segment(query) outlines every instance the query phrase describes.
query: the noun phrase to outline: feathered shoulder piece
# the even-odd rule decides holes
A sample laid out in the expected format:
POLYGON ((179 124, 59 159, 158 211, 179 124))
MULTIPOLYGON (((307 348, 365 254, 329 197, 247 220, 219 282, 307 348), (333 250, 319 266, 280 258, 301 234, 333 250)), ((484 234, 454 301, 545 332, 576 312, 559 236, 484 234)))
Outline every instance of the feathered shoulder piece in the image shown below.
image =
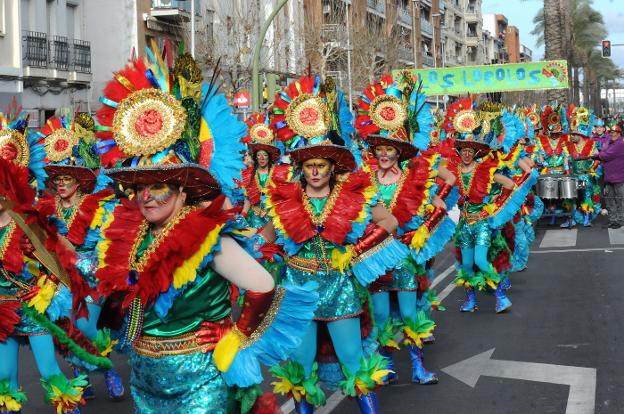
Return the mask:
POLYGON ((54 211, 58 219, 64 221, 67 228, 66 238, 75 246, 79 246, 84 243, 88 230, 96 225, 96 222, 100 223, 104 212, 104 203, 111 201, 114 197, 113 192, 109 189, 105 189, 95 193, 86 195, 81 198, 73 213, 69 219, 65 221, 62 211, 59 198, 51 194, 47 193, 39 199, 37 208, 41 211, 49 212, 54 211))
POLYGON ((482 161, 478 163, 473 172, 468 186, 464 185, 460 167, 461 162, 457 160, 449 160, 448 168, 457 178, 457 184, 460 191, 460 204, 467 200, 474 204, 479 204, 483 202, 485 198, 489 196, 494 180, 494 175, 500 167, 500 161, 495 157, 485 157, 482 161))
MULTIPOLYGON (((474 123, 464 125, 467 121, 463 118, 467 117, 471 120, 476 119, 476 113, 474 110, 472 100, 469 98, 461 98, 449 106, 442 124, 442 128, 446 133, 453 132, 467 132, 472 131, 475 127, 474 123)), ((476 122, 476 126, 478 126, 478 122, 476 122)))
POLYGON ((441 158, 440 154, 432 152, 426 152, 411 160, 403 171, 396 189, 395 194, 388 208, 391 213, 396 217, 399 223, 399 227, 404 228, 417 216, 424 217, 426 204, 428 204, 432 195, 431 192, 435 184, 435 180, 438 174, 437 166, 441 158))
POLYGON ((230 212, 222 210, 224 196, 219 196, 207 208, 191 207, 184 207, 159 234, 143 254, 137 258, 139 246, 149 230, 149 225, 133 202, 125 201, 114 210, 112 219, 103 231, 104 242, 97 245, 100 264, 95 276, 99 279, 98 293, 107 296, 117 292, 122 292, 126 295, 123 304, 125 310, 135 298, 139 298, 143 305, 153 304, 164 292, 173 297, 184 287, 195 282, 200 266, 209 260, 219 242, 221 230, 232 216, 230 212))
POLYGON ((321 214, 316 216, 309 200, 299 182, 280 182, 270 187, 266 202, 280 241, 289 253, 296 253, 302 244, 317 235, 334 244, 341 245, 347 242, 352 243, 360 237, 370 219, 370 210, 377 194, 369 174, 363 171, 359 170, 353 173, 343 176, 334 187, 321 214))

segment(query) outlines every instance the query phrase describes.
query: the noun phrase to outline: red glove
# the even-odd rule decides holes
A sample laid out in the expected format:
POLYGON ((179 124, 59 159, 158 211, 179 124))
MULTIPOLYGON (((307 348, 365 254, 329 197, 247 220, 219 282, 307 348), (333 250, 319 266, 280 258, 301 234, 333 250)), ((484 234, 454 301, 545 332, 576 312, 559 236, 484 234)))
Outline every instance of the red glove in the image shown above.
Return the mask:
POLYGON ((23 302, 25 302, 29 301, 36 296, 40 289, 38 286, 34 286, 29 290, 19 295, 19 299, 23 302))
POLYGON ((34 258, 34 254, 35 248, 31 241, 26 234, 22 234, 21 238, 20 239, 20 248, 24 255, 31 258, 34 258))
POLYGON ((530 175, 530 173, 529 172, 525 172, 520 176, 516 176, 512 177, 512 181, 517 185, 519 185, 527 180, 530 175))
POLYGON ((197 339, 197 343, 201 345, 211 344, 212 346, 207 350, 212 350, 223 336, 232 329, 232 322, 228 319, 224 319, 217 322, 212 322, 206 321, 201 323, 200 328, 195 334, 197 339))
POLYGON ((356 254, 358 256, 374 247, 385 240, 390 234, 386 229, 382 227, 377 225, 373 225, 371 229, 363 235, 353 247, 356 254))
POLYGON ((257 251, 262 254, 261 260, 266 260, 270 262, 275 262, 275 255, 281 256, 283 257, 285 253, 280 245, 273 243, 268 243, 261 246, 257 251))
POLYGON ((452 188, 453 187, 449 184, 445 182, 441 187, 437 195, 441 198, 439 199, 445 200, 449 194, 452 188))
POLYGON ((248 337, 254 332, 266 315, 274 298, 274 290, 268 291, 270 292, 261 293, 250 291, 246 291, 244 295, 244 301, 242 307, 241 314, 236 324, 237 329, 243 334, 248 337))

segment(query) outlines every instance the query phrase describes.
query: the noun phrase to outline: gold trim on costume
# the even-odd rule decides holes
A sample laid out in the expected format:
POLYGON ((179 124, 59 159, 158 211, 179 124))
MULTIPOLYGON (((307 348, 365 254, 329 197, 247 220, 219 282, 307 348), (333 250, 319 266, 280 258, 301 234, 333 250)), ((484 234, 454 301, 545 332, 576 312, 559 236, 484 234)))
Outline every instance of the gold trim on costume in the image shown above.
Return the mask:
POLYGON ((215 344, 198 344, 195 332, 190 332, 182 335, 171 337, 158 337, 143 335, 136 340, 133 345, 133 350, 139 355, 154 358, 158 358, 166 356, 181 355, 186 355, 195 353, 206 352, 214 347, 215 344))

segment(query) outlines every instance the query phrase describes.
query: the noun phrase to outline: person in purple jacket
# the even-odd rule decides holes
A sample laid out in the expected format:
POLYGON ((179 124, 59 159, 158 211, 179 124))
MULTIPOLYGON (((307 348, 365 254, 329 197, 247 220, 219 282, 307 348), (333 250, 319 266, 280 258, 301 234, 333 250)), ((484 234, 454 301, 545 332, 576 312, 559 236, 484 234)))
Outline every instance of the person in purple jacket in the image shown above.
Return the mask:
POLYGON ((599 159, 602 163, 604 175, 604 189, 603 194, 608 212, 609 221, 608 228, 616 229, 624 226, 624 140, 621 135, 622 129, 615 121, 610 121, 608 124, 609 140, 602 140, 602 147, 598 155, 592 157, 599 159))
POLYGON ((604 140, 608 140, 609 138, 608 134, 607 134, 604 120, 600 118, 596 118, 594 122, 594 126, 593 130, 592 139, 601 145, 604 140))

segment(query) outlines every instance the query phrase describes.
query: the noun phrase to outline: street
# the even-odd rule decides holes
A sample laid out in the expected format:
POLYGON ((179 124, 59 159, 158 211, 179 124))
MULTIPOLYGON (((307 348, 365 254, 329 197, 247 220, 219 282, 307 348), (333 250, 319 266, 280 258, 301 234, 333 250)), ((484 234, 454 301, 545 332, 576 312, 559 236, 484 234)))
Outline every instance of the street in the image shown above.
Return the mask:
MULTIPOLYGON (((436 343, 425 347, 425 365, 439 374, 439 384, 428 386, 412 385, 410 381, 410 365, 406 350, 395 354, 400 383, 378 390, 381 411, 385 413, 426 412, 440 414, 462 413, 503 414, 547 413, 594 414, 624 413, 624 393, 617 392, 624 370, 624 363, 616 346, 624 341, 624 328, 621 316, 624 310, 620 292, 624 292, 624 229, 610 230, 601 229, 602 217, 590 228, 561 230, 540 224, 527 271, 510 275, 512 287, 508 295, 513 302, 512 312, 499 315, 494 314, 494 297, 483 294, 478 294, 479 310, 473 314, 462 314, 457 310, 464 299, 463 292, 451 284, 455 273, 448 269, 454 261, 448 249, 439 256, 436 265, 438 278, 433 282, 447 311, 434 314, 438 327, 435 333, 436 343), (595 406, 591 402, 595 385, 595 406)), ((21 381, 29 399, 23 410, 24 414, 52 412, 43 402, 37 373, 29 350, 23 346, 21 354, 21 381)), ((102 375, 92 375, 98 397, 82 409, 83 413, 132 413, 132 404, 128 394, 123 402, 112 403, 107 400, 102 375)), ((354 401, 344 400, 339 393, 328 393, 328 405, 316 413, 359 413, 354 401)), ((115 356, 116 365, 128 384, 129 368, 121 357, 115 356)), ((292 403, 280 399, 285 414, 292 408, 292 403)))

